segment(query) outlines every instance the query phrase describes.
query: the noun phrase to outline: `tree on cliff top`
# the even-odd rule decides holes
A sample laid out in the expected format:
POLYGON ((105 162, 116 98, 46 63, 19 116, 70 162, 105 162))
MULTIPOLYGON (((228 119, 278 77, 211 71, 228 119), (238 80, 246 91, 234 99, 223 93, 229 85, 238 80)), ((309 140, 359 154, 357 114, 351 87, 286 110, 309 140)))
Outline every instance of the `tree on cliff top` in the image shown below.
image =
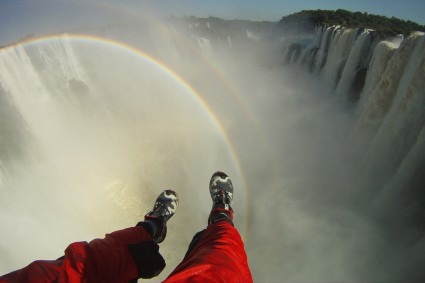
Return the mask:
POLYGON ((388 18, 388 17, 359 12, 352 12, 341 9, 335 11, 329 10, 306 10, 283 17, 278 24, 278 26, 286 30, 295 29, 305 31, 311 31, 318 25, 340 25, 349 28, 369 28, 388 35, 395 35, 399 34, 408 35, 415 31, 425 31, 425 26, 416 23, 408 20, 406 21, 394 17, 388 18))

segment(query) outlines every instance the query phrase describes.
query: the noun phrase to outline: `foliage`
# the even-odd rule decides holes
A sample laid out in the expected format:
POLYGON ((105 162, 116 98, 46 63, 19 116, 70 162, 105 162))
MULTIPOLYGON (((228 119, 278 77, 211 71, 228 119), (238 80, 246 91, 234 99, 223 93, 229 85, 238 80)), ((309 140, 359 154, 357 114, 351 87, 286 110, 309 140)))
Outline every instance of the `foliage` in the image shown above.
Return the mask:
POLYGON ((339 25, 350 28, 369 28, 388 35, 395 35, 399 34, 408 35, 414 31, 425 31, 425 27, 409 20, 405 21, 394 17, 389 18, 384 16, 369 14, 365 12, 352 12, 341 9, 335 11, 329 10, 306 10, 283 17, 278 24, 279 27, 288 30, 295 27, 299 30, 310 31, 317 25, 339 25))

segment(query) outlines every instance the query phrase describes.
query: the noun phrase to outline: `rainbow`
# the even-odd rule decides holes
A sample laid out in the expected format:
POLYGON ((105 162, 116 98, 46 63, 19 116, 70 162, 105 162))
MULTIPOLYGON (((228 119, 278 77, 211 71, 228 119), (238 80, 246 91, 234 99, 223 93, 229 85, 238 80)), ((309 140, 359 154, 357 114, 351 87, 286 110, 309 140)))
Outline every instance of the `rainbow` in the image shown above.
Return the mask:
POLYGON ((84 41, 89 43, 104 44, 117 48, 122 51, 127 52, 134 55, 162 71, 186 90, 187 90, 201 108, 205 110, 209 119, 216 128, 224 140, 228 147, 233 161, 240 177, 242 188, 244 190, 245 204, 245 214, 246 218, 244 222, 244 227, 242 233, 243 237, 247 240, 248 231, 250 224, 248 195, 248 189, 247 185, 240 162, 236 153, 235 147, 221 123, 215 114, 203 98, 201 94, 178 74, 169 67, 157 59, 143 51, 129 44, 96 35, 80 34, 53 34, 44 36, 29 38, 23 40, 6 46, 0 49, 0 53, 19 46, 23 47, 27 45, 41 44, 47 41, 60 39, 84 41))

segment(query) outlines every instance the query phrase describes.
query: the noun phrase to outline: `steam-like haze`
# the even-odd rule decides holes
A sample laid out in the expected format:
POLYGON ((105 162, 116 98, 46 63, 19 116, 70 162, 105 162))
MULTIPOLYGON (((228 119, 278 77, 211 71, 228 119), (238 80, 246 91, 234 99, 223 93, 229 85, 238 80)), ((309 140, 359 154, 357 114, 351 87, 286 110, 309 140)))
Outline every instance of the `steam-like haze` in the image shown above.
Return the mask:
POLYGON ((182 258, 194 233, 205 227, 211 203, 207 189, 209 178, 215 170, 224 170, 233 178, 235 186, 235 222, 243 237, 255 282, 383 282, 400 281, 406 271, 416 272, 422 256, 400 245, 397 250, 385 251, 395 243, 387 236, 388 230, 377 224, 364 203, 369 194, 361 189, 367 186, 359 179, 361 151, 350 137, 356 121, 355 112, 348 102, 331 94, 327 85, 305 71, 284 66, 279 41, 255 40, 248 45, 235 38, 220 44, 192 37, 187 31, 147 18, 136 21, 130 16, 129 23, 76 29, 73 33, 96 35, 113 41, 70 35, 66 38, 55 36, 9 47, 0 51, 1 114, 0 253, 0 274, 6 273, 26 265, 35 259, 54 259, 61 256, 68 243, 102 237, 106 233, 136 224, 151 207, 156 197, 163 189, 172 188, 180 194, 181 203, 176 215, 170 220, 167 238, 160 248, 167 262, 166 271, 150 282, 159 282, 167 276, 182 258), (390 257, 405 259, 406 265, 400 265, 390 257), (158 62, 141 55, 136 49, 156 58, 158 62))

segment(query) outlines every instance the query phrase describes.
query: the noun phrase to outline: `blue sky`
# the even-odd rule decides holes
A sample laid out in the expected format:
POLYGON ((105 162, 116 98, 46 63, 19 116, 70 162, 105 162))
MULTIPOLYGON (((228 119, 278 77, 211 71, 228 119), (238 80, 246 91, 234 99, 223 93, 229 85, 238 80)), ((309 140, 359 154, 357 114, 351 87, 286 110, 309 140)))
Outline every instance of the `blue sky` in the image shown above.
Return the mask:
POLYGON ((425 0, 325 0, 235 0, 231 1, 227 0, 219 0, 203 1, 195 0, 175 1, 170 0, 166 1, 156 1, 161 3, 161 8, 177 12, 181 14, 200 14, 204 16, 215 15, 230 19, 237 18, 271 20, 278 21, 282 16, 305 9, 328 9, 332 10, 340 8, 355 11, 359 11, 379 14, 389 16, 393 16, 416 21, 425 24, 425 0))
POLYGON ((96 25, 125 20, 129 14, 146 13, 153 15, 191 15, 203 17, 215 16, 227 19, 244 19, 277 21, 283 16, 305 9, 336 9, 341 8, 353 11, 358 11, 402 18, 425 24, 425 0, 406 0, 402 1, 390 0, 266 0, 136 0, 10 0, 0 0, 0 44, 6 44, 17 40, 30 34, 38 34, 62 31, 86 25, 96 25))

